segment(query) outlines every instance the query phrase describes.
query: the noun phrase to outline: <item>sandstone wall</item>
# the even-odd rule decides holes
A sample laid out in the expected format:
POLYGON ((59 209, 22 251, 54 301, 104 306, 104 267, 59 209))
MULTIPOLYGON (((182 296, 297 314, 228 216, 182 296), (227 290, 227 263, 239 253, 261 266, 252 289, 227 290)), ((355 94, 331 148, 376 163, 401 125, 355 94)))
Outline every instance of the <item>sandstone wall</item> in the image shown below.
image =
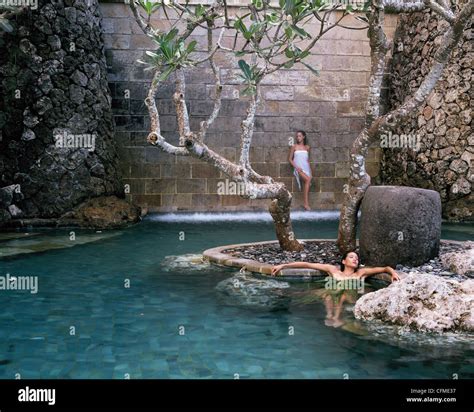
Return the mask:
MULTIPOLYGON (((472 31, 468 27, 459 48, 455 52, 440 81, 426 103, 402 126, 394 133, 400 135, 405 134, 420 138, 420 150, 411 150, 395 148, 384 149, 380 177, 385 184, 405 185, 436 190, 440 193, 443 205, 443 217, 455 220, 474 220, 474 135, 472 131, 472 66, 474 59, 472 48, 472 31)), ((390 103, 394 108, 416 89, 429 69, 440 38, 446 30, 446 24, 440 21, 432 14, 428 12, 400 16, 400 25, 395 38, 395 50, 391 68, 390 103)))
MULTIPOLYGON (((288 139, 298 129, 306 130, 311 148, 311 165, 315 176, 310 196, 312 207, 322 209, 334 209, 340 206, 349 170, 349 148, 362 127, 363 112, 370 61, 370 50, 365 30, 350 31, 338 28, 330 32, 314 49, 314 55, 308 58, 312 65, 320 69, 320 76, 316 77, 303 66, 295 66, 294 70, 282 71, 268 79, 262 87, 264 102, 258 111, 251 160, 256 171, 270 175, 286 183, 294 192, 294 206, 302 206, 302 200, 288 162, 288 139)), ((101 3, 109 77, 116 128, 115 138, 118 143, 125 183, 130 186, 130 197, 134 202, 151 210, 215 210, 262 209, 267 207, 268 200, 250 200, 235 196, 221 196, 217 194, 218 183, 225 180, 213 168, 193 159, 175 158, 147 145, 145 140, 149 129, 149 121, 143 100, 150 82, 150 74, 144 71, 144 66, 136 63, 153 45, 135 23, 127 5, 109 1, 101 3)), ((237 61, 227 57, 219 59, 224 87, 222 108, 219 116, 209 132, 207 142, 212 148, 234 160, 239 146, 240 121, 245 113, 247 101, 239 97, 242 88, 235 79, 237 61)), ((209 97, 213 91, 213 79, 208 67, 187 72, 187 98, 192 127, 196 128, 213 107, 209 97)), ((159 88, 158 99, 163 134, 170 142, 177 143, 176 122, 172 99, 173 85, 171 81, 159 88)), ((373 176, 377 176, 379 160, 377 149, 371 149, 368 160, 368 171, 373 176)), ((396 15, 387 15, 386 30, 390 37, 395 30, 396 15)), ((196 31, 195 38, 202 49, 206 43, 204 31, 196 31)), ((163 15, 158 15, 155 22, 164 29, 167 25, 163 15)), ((313 32, 317 27, 308 29, 313 32)))

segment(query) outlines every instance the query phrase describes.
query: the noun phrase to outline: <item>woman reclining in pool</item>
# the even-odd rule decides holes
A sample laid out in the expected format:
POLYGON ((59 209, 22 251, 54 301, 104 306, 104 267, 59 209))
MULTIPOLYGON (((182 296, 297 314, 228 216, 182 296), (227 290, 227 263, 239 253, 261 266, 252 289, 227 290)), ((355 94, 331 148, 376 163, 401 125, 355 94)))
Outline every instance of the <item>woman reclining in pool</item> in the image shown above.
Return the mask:
POLYGON ((383 267, 369 267, 359 268, 359 255, 355 252, 348 252, 343 255, 341 262, 341 268, 330 264, 326 264, 303 262, 297 262, 273 266, 271 273, 272 276, 276 276, 283 268, 301 268, 314 269, 326 272, 337 280, 352 279, 363 279, 369 276, 380 273, 387 273, 391 275, 392 282, 400 279, 396 271, 389 266, 383 267))

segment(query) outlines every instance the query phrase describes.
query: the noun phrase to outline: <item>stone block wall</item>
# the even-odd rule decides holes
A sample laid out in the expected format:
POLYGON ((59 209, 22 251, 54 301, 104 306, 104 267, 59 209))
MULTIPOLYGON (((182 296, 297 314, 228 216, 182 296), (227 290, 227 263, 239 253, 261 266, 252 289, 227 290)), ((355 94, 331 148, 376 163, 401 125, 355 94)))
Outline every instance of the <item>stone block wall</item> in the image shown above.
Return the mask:
MULTIPOLYGON (((318 44, 307 61, 320 70, 320 75, 316 76, 303 66, 278 72, 266 79, 262 87, 263 101, 258 111, 250 161, 257 172, 267 174, 285 183, 294 193, 294 207, 302 207, 302 194, 298 189, 288 161, 289 139, 299 129, 306 130, 311 148, 311 164, 314 177, 310 197, 311 206, 316 209, 337 209, 343 200, 343 187, 349 174, 349 148, 363 125, 363 111, 370 64, 370 50, 365 30, 350 30, 338 28, 331 30, 318 44)), ((127 5, 109 1, 101 3, 110 89, 112 93, 116 132, 122 170, 133 202, 152 211, 191 210, 247 210, 268 208, 268 200, 251 200, 232 195, 218 195, 219 182, 225 182, 225 178, 208 165, 191 158, 179 158, 163 153, 145 143, 150 124, 144 102, 151 76, 136 60, 143 58, 145 50, 154 49, 153 45, 136 24, 127 5)), ((235 76, 238 72, 237 59, 227 55, 218 55, 221 78, 224 85, 221 113, 209 131, 206 144, 232 161, 238 156, 240 124, 248 102, 240 96, 242 88, 235 76)), ((213 79, 209 68, 203 67, 186 72, 188 109, 191 117, 191 127, 196 129, 212 109, 213 79)), ((171 79, 158 90, 157 100, 163 135, 172 143, 178 143, 174 106, 172 101, 173 83, 171 79)), ((373 177, 378 174, 380 150, 372 147, 368 160, 368 171, 373 177)), ((386 33, 391 37, 395 29, 396 16, 388 15, 386 19, 386 33)), ((205 32, 197 30, 194 37, 203 51, 206 43, 205 32)), ((158 27, 167 28, 169 23, 159 14, 155 21, 158 27)), ((317 30, 317 26, 307 29, 311 32, 317 30)), ((349 17, 350 24, 358 23, 349 17)))

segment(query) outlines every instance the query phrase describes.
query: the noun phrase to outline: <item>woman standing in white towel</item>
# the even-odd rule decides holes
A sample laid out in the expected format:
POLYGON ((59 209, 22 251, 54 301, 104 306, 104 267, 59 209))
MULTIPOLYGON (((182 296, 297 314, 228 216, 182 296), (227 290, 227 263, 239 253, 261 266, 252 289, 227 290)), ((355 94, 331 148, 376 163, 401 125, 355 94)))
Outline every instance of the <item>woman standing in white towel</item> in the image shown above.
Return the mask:
POLYGON ((292 145, 290 150, 289 161, 293 167, 295 176, 300 190, 301 190, 301 180, 303 181, 304 201, 304 207, 306 210, 310 210, 309 201, 309 192, 311 184, 312 175, 309 160, 310 147, 307 144, 306 132, 302 131, 296 131, 296 144, 292 145))

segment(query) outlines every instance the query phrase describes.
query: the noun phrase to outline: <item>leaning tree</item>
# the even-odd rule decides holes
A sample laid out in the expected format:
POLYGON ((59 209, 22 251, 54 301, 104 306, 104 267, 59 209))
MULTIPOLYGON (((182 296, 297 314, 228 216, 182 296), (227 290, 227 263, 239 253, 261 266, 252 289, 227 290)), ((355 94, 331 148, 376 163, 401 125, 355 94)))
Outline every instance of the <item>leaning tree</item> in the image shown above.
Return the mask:
POLYGON ((371 50, 371 67, 368 97, 365 110, 365 122, 364 127, 354 142, 350 154, 350 174, 341 211, 338 235, 338 245, 341 252, 353 250, 356 246, 356 235, 359 207, 365 193, 371 182, 370 178, 365 169, 365 161, 369 146, 377 142, 381 136, 396 128, 414 111, 419 110, 440 79, 453 51, 461 40, 467 25, 471 20, 474 9, 474 0, 454 1, 455 5, 451 6, 451 0, 415 0, 411 1, 395 0, 372 0, 370 11, 366 14, 369 27, 368 32, 371 50), (400 12, 413 12, 425 10, 427 7, 446 21, 447 25, 446 31, 441 40, 430 69, 413 95, 408 98, 398 107, 382 115, 380 107, 380 97, 387 53, 391 48, 383 29, 385 11, 400 12))
POLYGON ((304 65, 313 72, 318 72, 304 61, 320 38, 336 26, 355 9, 347 5, 338 16, 333 13, 341 8, 341 4, 329 5, 322 0, 303 1, 299 0, 281 0, 277 3, 267 0, 253 0, 239 9, 227 7, 226 2, 221 0, 206 6, 200 4, 192 6, 174 0, 163 2, 131 0, 130 6, 137 22, 144 32, 156 45, 156 50, 145 52, 149 59, 145 62, 153 72, 153 79, 145 102, 151 119, 151 130, 146 141, 166 152, 178 156, 193 156, 211 165, 244 187, 244 196, 254 199, 272 199, 269 209, 275 225, 277 238, 282 250, 301 250, 302 246, 294 236, 290 216, 292 195, 285 185, 268 176, 262 176, 252 168, 249 157, 255 123, 256 112, 260 101, 260 85, 267 75, 300 63, 304 65), (240 154, 238 162, 232 162, 209 148, 205 141, 207 131, 218 115, 221 105, 222 86, 219 69, 215 58, 217 53, 230 53, 242 59, 238 61, 241 72, 242 83, 246 86, 242 94, 249 96, 246 117, 241 121, 240 154), (209 63, 215 80, 215 88, 213 109, 207 120, 201 122, 198 130, 191 130, 186 104, 185 68, 198 66, 209 63), (173 98, 175 104, 180 141, 179 146, 172 145, 161 135, 159 114, 155 100, 160 86, 173 72, 175 77, 175 92, 173 98), (196 40, 188 40, 196 28, 204 28, 207 33, 207 49, 202 57, 196 47, 196 40), (164 19, 170 21, 167 30, 154 29, 152 15, 158 12, 163 13, 164 19), (318 28, 316 35, 309 34, 304 27, 310 24, 316 24, 318 28), (228 45, 224 44, 224 32, 228 34, 226 40, 232 39, 228 45))

